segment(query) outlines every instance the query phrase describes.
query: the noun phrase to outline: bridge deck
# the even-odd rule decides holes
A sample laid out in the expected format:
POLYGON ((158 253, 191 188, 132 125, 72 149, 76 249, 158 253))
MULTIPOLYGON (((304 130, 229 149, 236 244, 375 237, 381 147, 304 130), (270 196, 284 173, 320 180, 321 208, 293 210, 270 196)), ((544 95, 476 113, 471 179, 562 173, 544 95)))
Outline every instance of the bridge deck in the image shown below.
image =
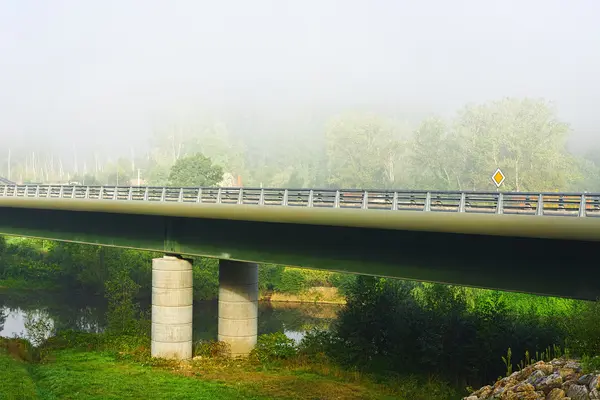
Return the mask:
POLYGON ((600 272, 595 263, 600 236, 599 195, 550 193, 399 192, 340 190, 300 190, 268 189, 47 186, 0 186, 0 234, 23 236, 179 254, 288 265, 401 278, 591 299, 600 295, 600 272))
POLYGON ((0 197, 71 199, 86 199, 124 201, 169 202, 211 204, 253 205, 295 207, 351 209, 386 210, 391 211, 405 210, 410 211, 529 215, 546 216, 600 217, 600 194, 566 193, 481 192, 423 191, 343 190, 311 189, 203 188, 168 187, 73 186, 56 185, 0 185, 0 197))

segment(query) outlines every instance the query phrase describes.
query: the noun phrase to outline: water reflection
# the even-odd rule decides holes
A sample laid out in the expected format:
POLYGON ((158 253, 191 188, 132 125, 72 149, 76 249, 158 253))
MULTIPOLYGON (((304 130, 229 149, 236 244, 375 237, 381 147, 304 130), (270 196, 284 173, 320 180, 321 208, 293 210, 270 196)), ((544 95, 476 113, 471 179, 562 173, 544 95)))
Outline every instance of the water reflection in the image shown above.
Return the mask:
MULTIPOLYGON (((101 332, 106 327, 106 303, 104 298, 73 293, 69 294, 50 292, 0 291, 0 336, 9 337, 18 336, 32 339, 26 325, 48 323, 48 332, 70 329, 92 332, 101 332)), ((259 307, 258 334, 282 332, 298 342, 307 330, 317 327, 326 330, 335 319, 340 306, 328 304, 272 303, 260 302, 259 307)), ((206 302, 199 302, 194 305, 194 340, 217 340, 218 304, 215 300, 206 302)), ((150 302, 146 301, 141 307, 147 311, 150 307, 150 302)))

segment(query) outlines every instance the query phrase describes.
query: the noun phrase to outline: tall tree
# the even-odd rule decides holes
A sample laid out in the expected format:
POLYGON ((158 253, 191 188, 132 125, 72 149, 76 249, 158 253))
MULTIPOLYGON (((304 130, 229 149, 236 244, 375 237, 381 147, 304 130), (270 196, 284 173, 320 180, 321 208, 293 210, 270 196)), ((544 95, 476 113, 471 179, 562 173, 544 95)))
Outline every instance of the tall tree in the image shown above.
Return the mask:
POLYGON ((331 121, 326 129, 326 144, 330 185, 338 187, 357 188, 387 188, 394 185, 396 168, 401 146, 396 129, 391 122, 372 114, 350 114, 337 117, 331 121))
POLYGON ((486 104, 466 107, 460 112, 455 125, 457 137, 459 158, 456 162, 462 162, 463 170, 461 174, 468 188, 484 190, 494 189, 490 177, 496 168, 501 168, 506 176, 504 190, 529 191, 553 191, 564 190, 582 177, 574 158, 566 149, 566 143, 570 130, 568 125, 558 120, 555 109, 548 103, 542 100, 508 98, 486 104))
POLYGON ((213 164, 209 158, 199 153, 196 154, 178 159, 176 163, 171 168, 168 181, 170 186, 181 186, 185 187, 200 186, 215 186, 223 179, 223 171, 221 167, 213 164))

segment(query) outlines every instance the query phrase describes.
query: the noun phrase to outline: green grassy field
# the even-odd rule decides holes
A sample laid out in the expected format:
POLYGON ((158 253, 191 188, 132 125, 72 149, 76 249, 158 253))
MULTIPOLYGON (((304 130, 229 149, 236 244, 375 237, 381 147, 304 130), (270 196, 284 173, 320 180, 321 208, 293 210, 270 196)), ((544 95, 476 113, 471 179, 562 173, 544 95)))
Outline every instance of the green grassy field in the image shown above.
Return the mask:
POLYGON ((0 349, 0 400, 107 399, 296 399, 357 399, 443 400, 455 398, 455 393, 442 384, 409 378, 396 381, 393 385, 376 383, 358 375, 354 377, 338 369, 324 366, 297 365, 293 367, 271 368, 232 364, 198 363, 152 367, 139 362, 124 360, 105 352, 68 349, 54 350, 40 363, 25 362, 5 349, 0 349))

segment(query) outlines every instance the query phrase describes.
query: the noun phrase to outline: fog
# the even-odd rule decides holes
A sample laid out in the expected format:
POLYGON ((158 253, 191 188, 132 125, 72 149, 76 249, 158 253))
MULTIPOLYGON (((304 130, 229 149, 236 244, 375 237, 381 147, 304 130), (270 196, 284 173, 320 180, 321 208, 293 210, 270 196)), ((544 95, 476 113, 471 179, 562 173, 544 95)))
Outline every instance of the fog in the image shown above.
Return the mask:
POLYGON ((351 108, 385 113, 410 122, 432 113, 448 115, 467 103, 488 101, 508 96, 543 98, 556 104, 560 118, 573 126, 572 146, 589 149, 589 141, 598 142, 600 91, 600 23, 600 3, 594 0, 553 1, 549 0, 489 1, 474 0, 400 1, 381 0, 227 1, 172 1, 147 0, 63 1, 0 0, 0 149, 18 145, 51 147, 66 152, 73 147, 128 154, 130 147, 144 148, 148 137, 163 125, 195 118, 202 113, 227 116, 238 121, 234 135, 263 139, 274 135, 299 134, 297 129, 285 129, 299 118, 323 118, 351 108), (278 126, 268 134, 263 126, 278 126))

